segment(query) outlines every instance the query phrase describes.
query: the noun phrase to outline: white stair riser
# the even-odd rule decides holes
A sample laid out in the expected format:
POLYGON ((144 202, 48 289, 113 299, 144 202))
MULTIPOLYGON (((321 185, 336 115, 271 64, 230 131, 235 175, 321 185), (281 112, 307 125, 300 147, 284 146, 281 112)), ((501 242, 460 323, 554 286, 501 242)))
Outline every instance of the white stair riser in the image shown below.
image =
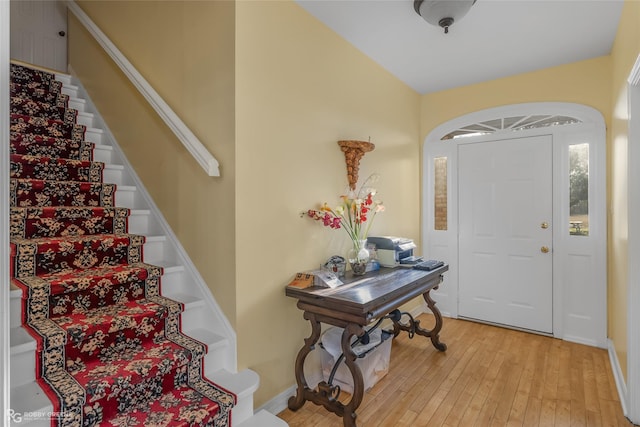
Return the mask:
POLYGON ((76 123, 91 128, 93 127, 94 118, 93 114, 89 113, 82 112, 78 112, 76 123))
POLYGON ((154 239, 147 238, 146 242, 143 249, 144 261, 151 264, 166 265, 167 257, 166 259, 165 245, 165 241, 158 241, 154 239))
POLYGON ((85 141, 93 142, 97 145, 102 145, 103 143, 103 134, 99 129, 91 128, 87 128, 85 132, 85 141))
POLYGON ((71 98, 78 98, 80 97, 78 88, 76 87, 71 86, 67 85, 63 85, 62 89, 61 90, 62 93, 67 95, 71 98))
POLYGON ((152 229, 150 216, 147 214, 131 214, 128 218, 128 229, 129 233, 136 234, 141 234, 145 235, 150 234, 156 234, 151 231, 152 229))
POLYGON ((18 326, 22 324, 22 299, 19 297, 14 297, 12 292, 10 300, 10 327, 12 328, 18 326))
POLYGON ((67 74, 56 74, 54 79, 60 82, 64 85, 68 87, 71 86, 71 87, 75 87, 75 85, 73 84, 71 75, 67 74))
POLYGON ((94 149, 94 155, 93 157, 94 161, 99 161, 108 164, 112 163, 114 161, 113 157, 113 152, 111 147, 105 146, 99 146, 94 149))
POLYGON ((122 188, 122 186, 118 186, 116 190, 115 199, 115 205, 119 207, 123 207, 131 209, 135 209, 140 208, 137 202, 136 191, 131 189, 126 188, 122 188))
POLYGON ((161 284, 163 293, 174 294, 185 291, 185 289, 188 289, 188 285, 185 283, 186 275, 183 270, 177 271, 171 270, 167 272, 166 268, 162 278, 161 284))
POLYGON ((84 100, 76 98, 70 98, 68 103, 68 107, 76 110, 79 112, 85 112, 86 110, 86 103, 84 100))
POLYGON ((248 419, 253 416, 254 412, 253 403, 253 396, 252 394, 242 399, 238 399, 237 405, 233 408, 232 417, 233 425, 236 425, 248 419))
POLYGON ((129 185, 124 182, 124 171, 119 168, 114 168, 106 167, 103 171, 103 182, 108 183, 119 185, 129 185))
POLYGON ((30 350, 11 355, 10 359, 11 367, 11 382, 12 386, 19 386, 35 380, 35 350, 30 350))
POLYGON ((217 348, 213 348, 209 347, 207 353, 204 358, 204 371, 206 372, 215 369, 219 367, 229 366, 229 352, 227 346, 217 348))

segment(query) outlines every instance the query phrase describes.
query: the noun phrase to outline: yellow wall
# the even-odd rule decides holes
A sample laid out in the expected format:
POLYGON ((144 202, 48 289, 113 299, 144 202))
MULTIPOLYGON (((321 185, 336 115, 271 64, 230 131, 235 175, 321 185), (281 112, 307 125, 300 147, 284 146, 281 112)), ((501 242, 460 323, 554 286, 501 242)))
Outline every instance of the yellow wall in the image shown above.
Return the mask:
POLYGON ((302 211, 324 202, 337 203, 347 184, 345 159, 336 141, 343 139, 370 139, 377 147, 365 156, 360 166, 360 180, 377 171, 382 177, 377 188, 387 210, 377 218, 371 232, 419 238, 419 95, 389 74, 294 3, 277 1, 207 2, 142 2, 86 1, 81 6, 196 133, 221 163, 223 178, 208 178, 109 62, 72 18, 69 26, 71 62, 142 179, 236 328, 238 339, 238 368, 252 368, 261 376, 261 386, 254 398, 258 407, 295 383, 293 369, 295 357, 310 329, 294 301, 284 295, 284 287, 297 272, 316 268, 332 254, 345 254, 349 246, 346 232, 331 230, 298 215, 302 211))
POLYGON ((69 13, 69 63, 81 80, 135 169, 205 280, 231 322, 235 322, 235 240, 233 207, 235 202, 234 91, 234 38, 235 5, 229 2, 160 2, 83 1, 79 3, 85 11, 114 42, 190 128, 221 164, 222 178, 209 177, 79 23, 69 13))
POLYGON ((612 99, 612 120, 610 133, 609 158, 610 183, 609 190, 609 250, 608 254, 609 276, 608 309, 609 335, 614 345, 623 374, 626 378, 627 367, 627 300, 628 292, 627 279, 628 260, 627 243, 628 220, 627 209, 628 205, 627 188, 628 171, 627 162, 628 126, 627 79, 640 51, 640 3, 635 1, 625 1, 624 7, 615 43, 612 52, 613 74, 612 99))
POLYGON ((611 62, 609 56, 597 58, 481 83, 423 95, 422 100, 421 123, 421 137, 422 141, 437 126, 459 116, 489 108, 519 103, 540 102, 568 102, 586 105, 599 110, 603 115, 607 124, 610 122, 610 104, 611 100, 610 85, 611 62))
POLYGON ((255 2, 236 2, 236 136, 237 184, 236 207, 238 315, 237 324, 239 363, 260 373, 262 386, 255 397, 258 406, 294 384, 293 369, 295 356, 311 330, 293 300, 284 296, 284 287, 296 272, 316 268, 332 254, 346 254, 349 239, 344 231, 327 229, 307 218, 300 218, 298 213, 324 202, 336 205, 347 184, 345 160, 336 141, 343 139, 370 139, 377 147, 363 157, 360 168, 361 181, 374 171, 380 174, 379 195, 387 210, 376 218, 371 232, 419 238, 419 95, 385 71, 293 2, 255 2))

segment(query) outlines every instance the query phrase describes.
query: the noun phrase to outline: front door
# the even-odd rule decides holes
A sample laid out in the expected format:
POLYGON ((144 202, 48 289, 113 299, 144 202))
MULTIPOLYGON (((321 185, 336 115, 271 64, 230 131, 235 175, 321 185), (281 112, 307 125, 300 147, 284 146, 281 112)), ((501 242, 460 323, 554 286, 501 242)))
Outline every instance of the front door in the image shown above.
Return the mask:
POLYGON ((66 6, 60 1, 11 0, 10 7, 10 52, 11 58, 59 71, 67 72, 67 40, 66 36, 67 26, 66 6))
POLYGON ((459 277, 459 293, 458 308, 459 316, 547 333, 553 333, 552 310, 552 135, 546 135, 458 145, 459 277))

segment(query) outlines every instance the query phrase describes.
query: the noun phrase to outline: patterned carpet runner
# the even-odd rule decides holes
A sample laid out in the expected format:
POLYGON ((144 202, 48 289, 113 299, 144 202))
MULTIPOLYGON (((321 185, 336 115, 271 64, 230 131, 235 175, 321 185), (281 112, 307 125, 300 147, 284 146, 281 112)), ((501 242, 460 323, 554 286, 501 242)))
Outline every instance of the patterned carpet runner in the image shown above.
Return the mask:
POLYGON ((76 124, 77 111, 67 108, 68 97, 60 93, 62 85, 52 74, 11 63, 11 100, 10 219, 12 283, 23 291, 23 325, 37 341, 36 378, 53 403, 55 416, 51 426, 229 426, 236 396, 203 378, 203 360, 207 346, 180 333, 181 304, 160 295, 161 268, 143 262, 144 237, 127 233, 128 209, 114 206, 116 185, 102 182, 104 164, 92 161, 93 144, 84 141, 85 126, 76 124))

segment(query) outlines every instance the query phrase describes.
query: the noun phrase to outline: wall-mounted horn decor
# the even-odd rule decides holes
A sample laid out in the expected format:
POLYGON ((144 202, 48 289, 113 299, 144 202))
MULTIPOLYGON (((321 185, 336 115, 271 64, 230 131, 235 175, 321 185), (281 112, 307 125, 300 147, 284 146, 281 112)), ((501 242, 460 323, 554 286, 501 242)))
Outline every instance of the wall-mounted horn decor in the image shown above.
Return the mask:
POLYGON ((372 151, 376 146, 372 143, 367 141, 349 140, 340 140, 338 143, 345 155, 345 159, 347 168, 347 175, 350 189, 355 190, 357 184, 360 159, 363 157, 366 152, 372 151))

